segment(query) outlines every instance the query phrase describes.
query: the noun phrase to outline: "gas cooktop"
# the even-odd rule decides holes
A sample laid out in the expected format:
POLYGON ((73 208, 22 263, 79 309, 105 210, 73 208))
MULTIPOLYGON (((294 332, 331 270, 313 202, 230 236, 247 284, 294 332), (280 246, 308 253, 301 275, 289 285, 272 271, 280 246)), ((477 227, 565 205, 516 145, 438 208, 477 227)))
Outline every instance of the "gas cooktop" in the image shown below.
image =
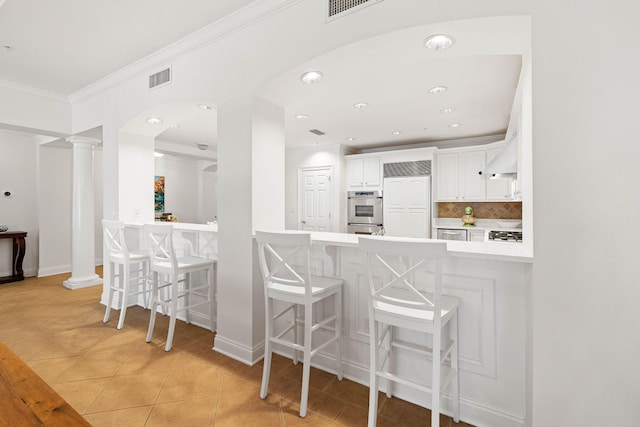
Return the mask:
POLYGON ((523 238, 523 233, 515 231, 489 231, 488 235, 488 239, 492 241, 497 241, 518 242, 522 242, 523 238))

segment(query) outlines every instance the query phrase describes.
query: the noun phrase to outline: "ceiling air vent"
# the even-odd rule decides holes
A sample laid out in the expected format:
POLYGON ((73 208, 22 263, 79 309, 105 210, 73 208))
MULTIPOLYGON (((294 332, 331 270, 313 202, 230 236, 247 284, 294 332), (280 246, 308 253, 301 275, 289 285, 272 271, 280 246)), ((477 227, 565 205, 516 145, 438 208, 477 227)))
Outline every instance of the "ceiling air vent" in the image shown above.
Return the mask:
POLYGON ((168 68, 149 76, 149 89, 150 89, 169 83, 171 80, 171 68, 168 68))
POLYGON ((321 131, 316 129, 313 129, 308 131, 316 135, 320 135, 319 136, 325 135, 325 133, 321 131))
POLYGON ((354 9, 354 8, 371 4, 381 1, 382 0, 329 0, 328 5, 328 17, 331 18, 344 12, 354 9))

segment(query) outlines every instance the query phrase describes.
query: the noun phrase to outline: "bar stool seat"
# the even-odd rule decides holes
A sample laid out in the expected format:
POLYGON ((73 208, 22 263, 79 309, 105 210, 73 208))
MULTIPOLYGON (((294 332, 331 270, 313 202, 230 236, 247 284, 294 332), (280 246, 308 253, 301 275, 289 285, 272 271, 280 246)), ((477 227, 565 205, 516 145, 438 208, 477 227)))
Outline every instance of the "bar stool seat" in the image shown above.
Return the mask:
POLYGON ((279 233, 256 231, 259 261, 264 283, 265 295, 265 350, 263 374, 260 396, 263 400, 267 397, 273 346, 277 344, 293 349, 293 363, 298 364, 298 351, 303 353, 303 369, 300 416, 305 418, 307 411, 311 358, 331 344, 335 342, 336 358, 336 372, 339 380, 343 379, 341 338, 342 322, 342 295, 343 281, 339 279, 311 275, 309 261, 309 252, 311 244, 310 233, 292 232, 279 233), (330 297, 334 297, 334 313, 314 323, 313 305, 330 297), (327 338, 328 334, 319 340, 312 339, 312 334, 323 330, 330 332, 332 336, 327 338), (300 324, 303 328, 303 345, 299 344, 297 328, 300 324), (286 303, 284 308, 276 312, 275 307, 278 301, 286 303), (276 333, 276 322, 285 323, 283 330, 276 333), (298 318, 298 306, 303 306, 304 315, 302 320, 298 318), (286 313, 292 313, 289 321, 280 318, 286 313))
POLYGON ((120 221, 102 220, 104 247, 104 262, 109 264, 110 271, 107 289, 107 303, 103 323, 108 322, 115 292, 120 293, 120 315, 116 329, 122 329, 125 319, 129 297, 143 294, 145 308, 148 308, 150 288, 149 283, 149 253, 145 250, 129 251, 126 242, 124 234, 124 223, 120 221))
POLYGON ((370 375, 370 391, 368 425, 372 427, 376 425, 378 400, 379 378, 387 379, 387 397, 393 397, 393 383, 399 383, 431 394, 431 427, 439 427, 441 393, 451 385, 454 421, 459 422, 458 313, 460 299, 442 295, 442 261, 448 257, 446 243, 433 241, 409 241, 391 238, 359 237, 359 250, 366 254, 369 287, 370 375), (431 359, 431 385, 425 384, 414 379, 400 376, 395 368, 398 364, 391 360, 395 354, 402 351, 419 353, 426 362, 431 359), (430 346, 396 339, 395 329, 404 329, 431 335, 432 341, 430 346), (442 332, 448 328, 448 335, 442 332))
POLYGON ((190 324, 190 309, 200 305, 207 304, 209 309, 210 329, 214 330, 214 298, 215 276, 217 263, 216 259, 204 258, 189 254, 178 257, 174 244, 172 224, 144 224, 144 233, 147 239, 152 280, 151 305, 151 312, 146 342, 151 341, 155 324, 157 309, 159 305, 163 307, 163 313, 170 316, 169 328, 165 347, 165 351, 171 351, 178 311, 185 311, 185 322, 190 324), (199 284, 192 283, 192 274, 199 272, 204 272, 206 276, 204 282, 199 284), (194 295, 200 297, 201 301, 192 303, 190 298, 194 295), (182 305, 177 305, 179 300, 183 301, 182 305))

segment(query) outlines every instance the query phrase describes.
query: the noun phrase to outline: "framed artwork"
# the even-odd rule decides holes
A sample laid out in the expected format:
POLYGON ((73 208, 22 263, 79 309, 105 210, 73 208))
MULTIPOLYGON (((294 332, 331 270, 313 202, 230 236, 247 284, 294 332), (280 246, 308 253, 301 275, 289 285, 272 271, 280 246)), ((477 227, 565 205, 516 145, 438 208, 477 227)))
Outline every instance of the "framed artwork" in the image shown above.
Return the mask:
POLYGON ((155 213, 164 213, 165 209, 165 176, 154 176, 154 205, 155 213))

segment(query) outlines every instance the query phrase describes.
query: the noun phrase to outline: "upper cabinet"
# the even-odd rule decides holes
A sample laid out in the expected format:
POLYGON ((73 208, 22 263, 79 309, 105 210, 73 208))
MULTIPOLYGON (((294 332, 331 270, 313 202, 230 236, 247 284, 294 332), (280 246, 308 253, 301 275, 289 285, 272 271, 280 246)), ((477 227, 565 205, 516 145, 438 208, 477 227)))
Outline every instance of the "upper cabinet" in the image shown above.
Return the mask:
POLYGON ((489 162, 503 150, 505 143, 497 143, 484 146, 468 147, 442 150, 436 155, 435 178, 435 201, 507 201, 514 200, 514 178, 507 178, 489 179, 481 173, 489 162))
POLYGON ((380 158, 376 156, 366 157, 351 158, 347 160, 348 179, 348 185, 349 189, 358 190, 358 189, 381 190, 381 175, 380 158))
POLYGON ((436 199, 439 201, 481 201, 486 199, 486 195, 485 180, 480 173, 485 165, 486 150, 480 149, 478 150, 450 150, 440 153, 436 157, 436 199))

